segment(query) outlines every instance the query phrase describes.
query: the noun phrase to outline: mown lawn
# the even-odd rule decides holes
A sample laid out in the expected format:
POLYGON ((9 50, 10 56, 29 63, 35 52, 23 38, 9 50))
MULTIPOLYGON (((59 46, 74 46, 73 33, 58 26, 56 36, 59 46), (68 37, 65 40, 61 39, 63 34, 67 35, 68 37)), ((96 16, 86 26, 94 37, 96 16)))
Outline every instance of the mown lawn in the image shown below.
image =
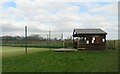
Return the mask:
POLYGON ((70 52, 59 52, 47 51, 31 53, 27 55, 22 55, 10 57, 4 57, 2 60, 2 66, 3 72, 117 72, 118 70, 118 54, 117 49, 113 50, 112 49, 108 49, 106 50, 102 50, 104 51, 98 50, 86 51, 70 52))
MULTIPOLYGON (((14 47, 6 46, 2 46, 2 56, 3 58, 8 57, 16 56, 21 55, 25 55, 25 48, 23 47, 14 47)), ((27 52, 28 54, 37 52, 42 51, 50 50, 47 48, 32 48, 28 47, 27 51, 28 50, 27 52)))

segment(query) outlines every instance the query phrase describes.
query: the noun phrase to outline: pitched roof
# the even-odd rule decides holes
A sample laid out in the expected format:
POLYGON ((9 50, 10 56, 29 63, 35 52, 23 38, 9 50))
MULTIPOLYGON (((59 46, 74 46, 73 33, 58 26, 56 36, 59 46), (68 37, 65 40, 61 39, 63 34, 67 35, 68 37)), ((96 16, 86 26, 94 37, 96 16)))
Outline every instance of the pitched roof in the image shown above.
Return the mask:
POLYGON ((74 29, 74 31, 78 34, 108 34, 106 32, 100 29, 74 29))

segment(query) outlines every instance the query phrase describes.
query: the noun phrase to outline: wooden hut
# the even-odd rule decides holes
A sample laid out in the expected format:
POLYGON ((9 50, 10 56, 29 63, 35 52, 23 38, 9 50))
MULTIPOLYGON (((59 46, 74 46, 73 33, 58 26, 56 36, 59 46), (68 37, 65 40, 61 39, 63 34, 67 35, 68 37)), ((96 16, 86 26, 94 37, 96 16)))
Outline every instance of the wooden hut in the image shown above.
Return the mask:
POLYGON ((106 34, 108 34, 104 31, 100 29, 74 29, 73 34, 73 47, 79 49, 105 49, 106 47, 106 34))

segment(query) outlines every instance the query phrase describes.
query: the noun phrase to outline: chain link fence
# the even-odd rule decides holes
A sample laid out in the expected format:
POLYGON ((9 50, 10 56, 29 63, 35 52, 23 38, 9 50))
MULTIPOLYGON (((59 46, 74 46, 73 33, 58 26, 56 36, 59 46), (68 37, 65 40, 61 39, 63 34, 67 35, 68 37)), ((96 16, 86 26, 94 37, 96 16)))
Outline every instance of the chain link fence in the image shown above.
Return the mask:
MULTIPOLYGON (((63 33, 51 32, 44 32, 46 33, 32 34, 27 36, 27 47, 32 47, 47 48, 61 48, 65 46, 63 46, 64 44, 63 33)), ((3 36, 1 37, 2 41, 2 46, 14 46, 25 47, 25 43, 26 39, 24 36, 3 36)))
MULTIPOLYGON (((42 48, 73 48, 73 42, 71 34, 70 36, 67 36, 70 38, 65 37, 67 38, 64 37, 65 33, 59 32, 55 32, 49 31, 47 32, 43 32, 35 34, 36 33, 28 32, 27 41, 27 47, 31 47, 42 48)), ((26 39, 24 35, 24 34, 23 32, 23 36, 19 36, 5 35, 0 37, 1 41, 2 39, 1 44, 3 46, 10 46, 21 47, 25 47, 25 43, 26 39)), ((118 45, 120 41, 118 40, 107 40, 106 43, 106 48, 109 49, 114 49, 118 48, 118 45)), ((13 34, 15 33, 14 31, 13 34)))
POLYGON ((106 45, 107 49, 118 49, 118 45, 120 41, 118 40, 107 40, 106 45))

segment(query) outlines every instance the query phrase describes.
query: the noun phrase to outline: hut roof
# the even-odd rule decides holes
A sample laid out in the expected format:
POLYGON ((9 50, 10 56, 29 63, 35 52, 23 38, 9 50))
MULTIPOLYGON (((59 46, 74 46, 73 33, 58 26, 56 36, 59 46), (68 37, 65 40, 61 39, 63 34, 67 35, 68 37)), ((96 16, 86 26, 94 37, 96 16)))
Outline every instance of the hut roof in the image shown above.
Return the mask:
POLYGON ((74 32, 77 34, 108 34, 106 32, 101 29, 74 29, 74 32))

